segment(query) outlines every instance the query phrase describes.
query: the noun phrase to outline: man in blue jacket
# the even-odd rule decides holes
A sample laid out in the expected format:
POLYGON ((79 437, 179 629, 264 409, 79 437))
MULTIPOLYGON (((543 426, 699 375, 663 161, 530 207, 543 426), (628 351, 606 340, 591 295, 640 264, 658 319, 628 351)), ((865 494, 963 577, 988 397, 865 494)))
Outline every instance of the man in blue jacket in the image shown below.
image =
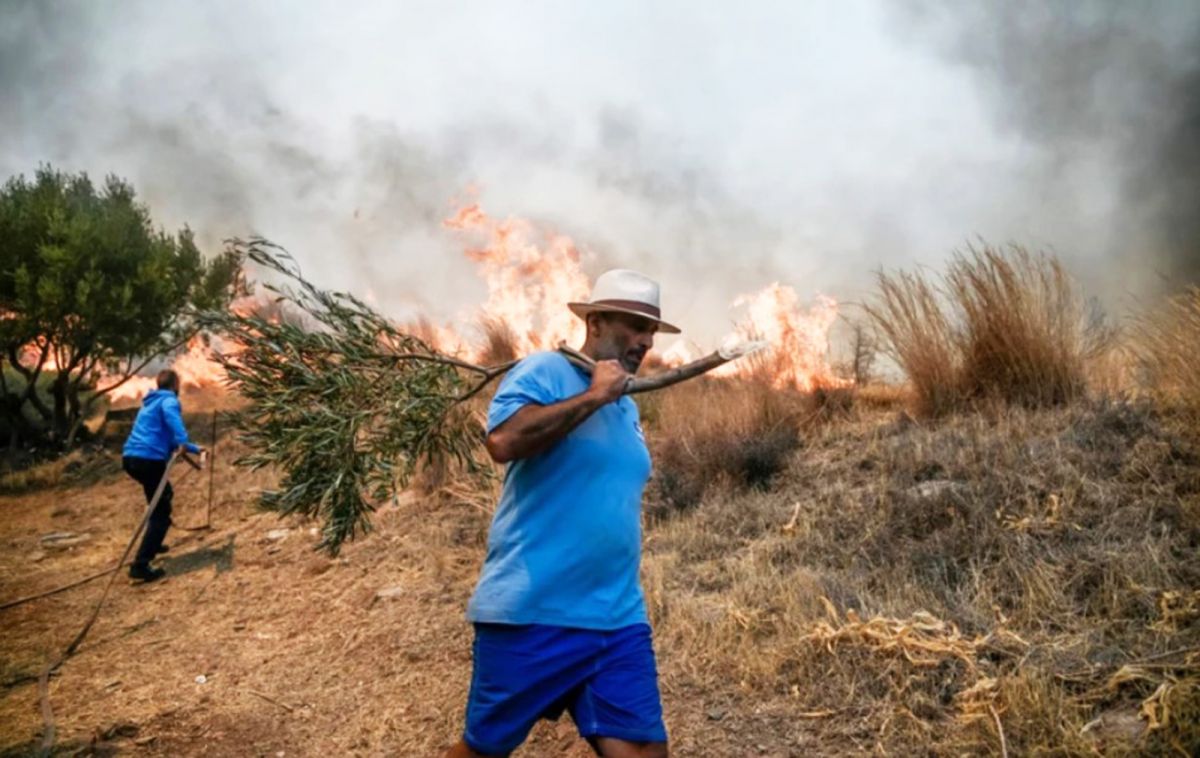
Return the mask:
MULTIPOLYGON (((142 486, 148 503, 152 500, 160 482, 165 475, 172 452, 181 447, 192 453, 199 453, 203 449, 190 441, 182 419, 181 408, 178 398, 179 378, 175 371, 168 369, 157 374, 157 389, 146 396, 123 449, 123 469, 142 486)), ((151 567, 150 562, 159 553, 168 550, 163 541, 171 523, 172 487, 168 482, 147 525, 145 533, 129 573, 130 578, 147 582, 156 580, 165 575, 164 569, 151 567)))

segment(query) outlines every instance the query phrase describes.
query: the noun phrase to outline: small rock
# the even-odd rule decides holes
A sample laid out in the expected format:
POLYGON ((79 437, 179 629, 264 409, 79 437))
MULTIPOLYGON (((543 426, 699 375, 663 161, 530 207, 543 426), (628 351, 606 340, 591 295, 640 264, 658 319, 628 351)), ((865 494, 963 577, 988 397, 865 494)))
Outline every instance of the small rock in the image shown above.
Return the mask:
POLYGON ((46 553, 42 551, 37 550, 27 556, 27 560, 34 563, 39 562, 46 558, 46 553))
POLYGON ((207 677, 203 674, 195 677, 195 682, 198 684, 205 684, 207 681, 207 677))
POLYGON ((140 746, 146 746, 152 743, 156 740, 156 735, 149 735, 144 737, 138 738, 133 741, 135 745, 140 746))
POLYGON ((725 709, 717 708, 713 708, 708 711, 707 715, 710 720, 718 721, 722 719, 726 713, 725 709))
POLYGON ((398 598, 406 593, 405 587, 398 585, 377 590, 375 597, 383 599, 388 598, 398 598))
POLYGON ((268 541, 277 541, 285 539, 289 534, 290 530, 285 528, 281 529, 274 529, 267 532, 265 536, 268 541))

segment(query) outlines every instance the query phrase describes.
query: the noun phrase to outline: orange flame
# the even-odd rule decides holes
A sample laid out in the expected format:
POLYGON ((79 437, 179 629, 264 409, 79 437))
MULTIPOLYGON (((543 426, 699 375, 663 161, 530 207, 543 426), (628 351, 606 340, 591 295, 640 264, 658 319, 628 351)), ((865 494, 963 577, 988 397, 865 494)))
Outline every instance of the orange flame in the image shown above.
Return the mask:
MULTIPOLYGON (((818 388, 844 385, 845 381, 836 377, 828 362, 829 332, 838 315, 836 300, 819 294, 814 304, 805 310, 794 288, 776 282, 755 293, 738 296, 733 302, 734 307, 746 307, 746 318, 737 326, 737 332, 742 338, 767 341, 771 346, 771 352, 757 360, 725 364, 712 372, 715 376, 746 376, 765 369, 773 386, 808 392, 818 388)), ((677 366, 698 358, 701 354, 684 340, 678 340, 662 354, 663 362, 669 366, 677 366)))
MULTIPOLYGON (((225 378, 225 373, 221 366, 211 358, 211 350, 202 337, 196 336, 189 341, 186 350, 178 354, 169 362, 180 378, 180 389, 199 388, 221 384, 225 378)), ((140 399, 156 388, 156 381, 153 377, 135 376, 110 392, 110 402, 116 403, 140 399)), ((112 381, 102 376, 97 385, 101 388, 112 381)))
MULTIPOLYGON (((499 220, 490 217, 474 202, 442 222, 446 226, 482 243, 467 247, 466 256, 478 264, 478 272, 487 284, 488 298, 479 310, 480 321, 493 320, 506 325, 513 333, 517 355, 555 347, 561 342, 579 343, 584 335, 584 324, 565 307, 567 302, 585 299, 590 289, 589 280, 580 267, 580 254, 570 237, 537 228, 531 222, 518 218, 499 220)), ((472 354, 472 350, 458 335, 439 333, 439 347, 472 354)))
MULTIPOLYGON (((570 237, 537 228, 531 222, 517 217, 499 221, 487 215, 477 203, 468 203, 442 224, 482 242, 468 245, 466 255, 480 266, 478 272, 488 286, 488 298, 477 314, 480 321, 491 319, 507 325, 514 335, 517 355, 555 347, 563 341, 578 345, 584 335, 584 324, 565 307, 566 303, 586 299, 591 286, 580 265, 580 253, 570 237)), ((774 283, 758 292, 739 296, 732 305, 746 308, 746 317, 737 330, 743 338, 767 340, 774 350, 764 359, 726 364, 713 373, 719 376, 745 375, 766 368, 775 387, 811 391, 817 387, 842 385, 827 362, 830 330, 838 315, 835 300, 820 294, 807 310, 792 287, 774 283)), ((453 328, 423 324, 424 333, 431 336, 437 348, 475 358, 481 352, 453 328)), ((688 342, 678 340, 661 355, 666 365, 680 365, 701 356, 688 342)))
MULTIPOLYGON (((475 262, 489 294, 472 319, 475 326, 488 321, 504 324, 511 331, 517 356, 555 347, 562 342, 578 345, 584 336, 584 323, 566 308, 567 302, 585 300, 590 290, 589 278, 582 272, 580 251, 570 237, 540 228, 522 218, 495 219, 487 215, 476 202, 467 204, 442 223, 466 239, 465 256, 475 262)), ((738 296, 731 305, 745 309, 745 317, 736 330, 743 338, 769 341, 773 350, 763 358, 726 364, 712 373, 717 376, 745 376, 765 370, 774 386, 804 391, 846 384, 832 371, 827 358, 830 330, 838 315, 837 302, 821 294, 806 309, 793 288, 776 282, 757 292, 738 296)), ((202 338, 196 336, 172 362, 184 388, 211 386, 222 383, 226 376, 202 338)), ((478 362, 485 349, 464 336, 467 331, 422 320, 413 326, 414 332, 439 350, 478 362)), ((139 399, 156 386, 153 377, 135 376, 111 392, 113 403, 139 399)), ((231 311, 245 313, 257 310, 276 322, 282 317, 278 305, 260 294, 243 298, 231 305, 231 311)), ((704 353, 692 343, 679 339, 660 355, 664 365, 677 366, 698 358, 704 353)), ((35 362, 40 352, 38 344, 29 344, 22 352, 22 362, 35 362)), ((101 376, 99 387, 116 381, 116 377, 101 376)), ((366 302, 376 304, 376 294, 368 288, 366 302)), ((54 370, 52 350, 45 369, 54 370)))
MULTIPOLYGON (((219 384, 225 377, 224 371, 219 364, 212 359, 210 350, 201 337, 197 336, 190 340, 185 350, 170 361, 172 367, 179 375, 181 388, 198 388, 219 384)), ((108 392, 110 403, 121 403, 132 400, 138 400, 156 387, 155 377, 135 375, 108 392)), ((44 338, 40 338, 24 346, 18 355, 22 365, 32 367, 36 365, 45 342, 44 338)), ((103 389, 121 380, 121 376, 100 368, 96 375, 94 382, 96 388, 103 389)), ((58 371, 58 362, 52 345, 42 366, 42 371, 58 371)))

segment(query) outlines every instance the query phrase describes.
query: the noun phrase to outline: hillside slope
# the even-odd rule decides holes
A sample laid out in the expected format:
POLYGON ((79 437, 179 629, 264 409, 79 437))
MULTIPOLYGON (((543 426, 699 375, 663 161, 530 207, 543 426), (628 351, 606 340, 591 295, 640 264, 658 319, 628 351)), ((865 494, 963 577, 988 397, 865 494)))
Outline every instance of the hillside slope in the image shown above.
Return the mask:
MULTIPOLYGON (((665 710, 676 756, 998 753, 1002 740, 1011 754, 1195 750, 1200 746, 1200 452, 1184 429, 1137 406, 1078 406, 1056 411, 962 415, 925 427, 892 408, 851 410, 836 419, 806 424, 781 473, 746 485, 720 474, 690 504, 662 503, 660 487, 652 492, 642 575, 656 631, 665 710)), ((484 552, 490 496, 452 478, 432 495, 411 495, 380 510, 376 532, 332 559, 316 552, 310 527, 254 511, 253 491, 270 480, 228 466, 237 444, 225 439, 216 473, 212 531, 172 532, 167 581, 138 588, 119 580, 102 618, 51 686, 62 754, 227 755, 431 755, 457 736, 470 673, 470 629, 462 614, 484 552)), ((99 480, 38 489, 0 498, 0 602, 53 587, 107 566, 120 552, 140 513, 139 490, 116 471, 107 452, 108 467, 86 466, 99 480), (54 531, 87 536, 58 550, 41 539, 54 531)), ((36 685, 27 678, 73 636, 102 588, 98 582, 1 612, 0 755, 24 755, 36 747, 41 728, 36 685)), ((176 523, 200 524, 208 494, 207 473, 178 473, 176 523)), ((589 755, 566 722, 539 727, 523 755, 589 755)), ((673 440, 665 405, 646 412, 662 477, 688 461, 667 451, 673 440)), ((680 402, 711 403, 702 386, 680 402)))

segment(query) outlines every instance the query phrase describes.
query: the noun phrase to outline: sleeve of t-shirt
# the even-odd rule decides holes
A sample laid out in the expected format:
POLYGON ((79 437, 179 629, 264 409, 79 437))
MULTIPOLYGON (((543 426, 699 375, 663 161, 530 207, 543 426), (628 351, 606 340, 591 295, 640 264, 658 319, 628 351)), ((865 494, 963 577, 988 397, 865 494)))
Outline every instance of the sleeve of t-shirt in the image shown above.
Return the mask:
POLYGON ((555 353, 540 353, 528 357, 520 362, 506 374, 489 406, 487 432, 490 433, 506 421, 521 408, 529 404, 550 405, 563 399, 560 395, 558 375, 559 366, 554 362, 561 360, 555 353))

